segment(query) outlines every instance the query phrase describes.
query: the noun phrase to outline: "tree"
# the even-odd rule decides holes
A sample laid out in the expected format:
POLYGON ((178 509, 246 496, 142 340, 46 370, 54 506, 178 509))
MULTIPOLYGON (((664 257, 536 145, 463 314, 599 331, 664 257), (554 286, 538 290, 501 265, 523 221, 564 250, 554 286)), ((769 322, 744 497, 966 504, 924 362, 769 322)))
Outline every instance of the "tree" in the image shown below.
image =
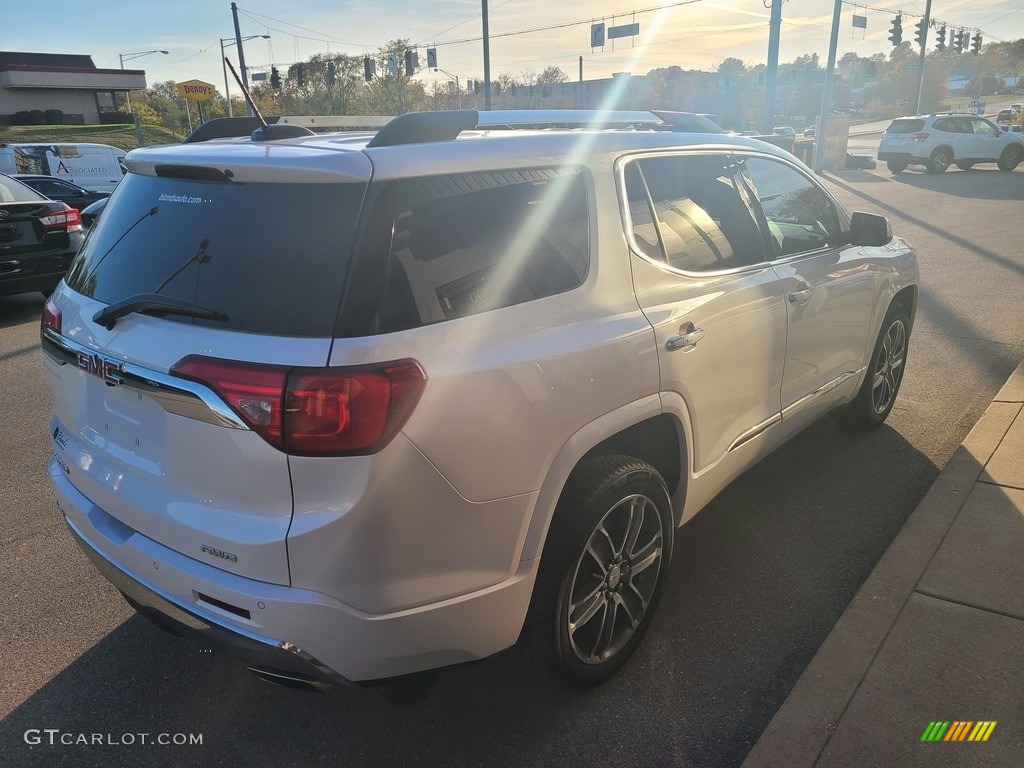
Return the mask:
POLYGON ((417 81, 406 75, 404 69, 404 52, 412 46, 407 39, 395 39, 387 42, 376 54, 378 75, 364 88, 364 99, 370 113, 381 115, 398 115, 428 108, 429 101, 422 81, 417 81), (389 68, 389 58, 398 63, 393 73, 389 68))
POLYGON ((558 66, 548 66, 537 76, 536 85, 545 85, 566 83, 569 79, 568 75, 562 71, 558 66))
POLYGON ((740 77, 746 74, 747 68, 742 60, 734 57, 728 57, 721 62, 717 69, 718 74, 725 76, 736 77, 740 77))

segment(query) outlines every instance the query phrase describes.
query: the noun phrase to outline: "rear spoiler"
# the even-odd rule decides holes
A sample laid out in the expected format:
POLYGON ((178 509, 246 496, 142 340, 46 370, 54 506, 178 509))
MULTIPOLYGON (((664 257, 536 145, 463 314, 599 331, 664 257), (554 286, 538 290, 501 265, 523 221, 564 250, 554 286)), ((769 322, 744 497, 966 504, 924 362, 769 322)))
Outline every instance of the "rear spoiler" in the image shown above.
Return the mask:
MULTIPOLYGON (((193 143, 206 141, 214 139, 249 136, 257 129, 264 126, 257 117, 241 116, 235 117, 215 118, 203 123, 190 133, 183 143, 193 143)), ((266 117, 266 124, 276 124, 281 118, 277 116, 266 117)))

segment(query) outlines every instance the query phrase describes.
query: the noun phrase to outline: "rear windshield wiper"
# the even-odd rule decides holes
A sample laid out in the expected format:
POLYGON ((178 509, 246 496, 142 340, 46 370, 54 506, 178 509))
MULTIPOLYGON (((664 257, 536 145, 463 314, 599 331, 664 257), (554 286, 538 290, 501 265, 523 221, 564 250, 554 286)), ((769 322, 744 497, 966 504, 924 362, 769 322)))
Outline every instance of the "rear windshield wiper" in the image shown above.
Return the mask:
POLYGON ((172 314, 210 320, 227 321, 229 317, 217 311, 182 300, 151 293, 131 296, 108 306, 94 315, 93 321, 111 330, 118 319, 133 313, 139 313, 159 316, 172 314))

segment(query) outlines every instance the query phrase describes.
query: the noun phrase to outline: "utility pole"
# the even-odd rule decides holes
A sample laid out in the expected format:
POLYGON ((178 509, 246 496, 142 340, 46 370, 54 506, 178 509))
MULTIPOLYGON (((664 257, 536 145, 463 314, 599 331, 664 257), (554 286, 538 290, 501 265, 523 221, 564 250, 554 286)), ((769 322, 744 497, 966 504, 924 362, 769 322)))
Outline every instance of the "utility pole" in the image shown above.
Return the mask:
MULTIPOLYGON (((236 2, 232 2, 231 5, 238 55, 240 74, 243 87, 248 92, 248 86, 247 71, 244 58, 244 53, 242 43, 242 37, 240 32, 236 2)), ((254 116, 253 108, 248 97, 246 100, 248 107, 248 113, 250 117, 254 116)))
POLYGON ((583 56, 581 55, 578 60, 579 72, 578 83, 579 81, 578 89, 577 108, 583 109, 583 56))
POLYGON ((484 85, 485 106, 485 110, 491 111, 491 85, 489 52, 488 0, 482 0, 482 23, 483 45, 483 63, 485 86, 484 85))
POLYGON ((927 0, 924 15, 923 21, 925 33, 922 42, 919 57, 919 74, 917 90, 916 110, 914 114, 921 114, 921 105, 923 90, 923 82, 925 70, 925 62, 927 39, 927 31, 929 27, 931 0, 927 0))
POLYGON ((833 85, 843 0, 835 0, 834 13, 831 32, 828 60, 826 69, 821 108, 817 127, 815 133, 813 168, 816 173, 822 174, 829 116, 831 111, 833 85))
POLYGON ((772 0, 770 22, 767 66, 765 84, 764 114, 762 118, 762 124, 763 133, 769 136, 773 131, 775 120, 775 104, 780 35, 782 18, 782 0, 772 0))

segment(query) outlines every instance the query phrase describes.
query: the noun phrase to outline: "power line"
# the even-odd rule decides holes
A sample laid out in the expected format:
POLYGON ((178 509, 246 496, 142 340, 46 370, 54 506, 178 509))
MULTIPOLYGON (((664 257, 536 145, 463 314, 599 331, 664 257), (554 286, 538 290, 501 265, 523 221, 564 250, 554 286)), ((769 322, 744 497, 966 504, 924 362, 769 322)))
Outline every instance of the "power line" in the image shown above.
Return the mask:
MULTIPOLYGON (((249 11, 239 8, 239 11, 260 24, 259 20, 252 17, 257 16, 274 22, 317 34, 325 38, 330 36, 325 36, 318 30, 311 29, 282 20, 261 14, 254 11, 249 11)), ((333 38, 330 42, 338 42, 358 47, 367 47, 362 44, 349 41, 339 38, 333 38)), ((283 30, 274 30, 286 34, 290 34, 295 37, 303 37, 283 30)), ((318 38, 302 38, 305 39, 312 39, 324 42, 328 42, 327 40, 318 38)))
MULTIPOLYGON (((476 14, 476 15, 437 33, 428 37, 416 44, 417 46, 421 45, 425 45, 427 41, 435 38, 461 26, 481 18, 483 14, 476 14)), ((513 1, 511 0, 504 0, 506 1, 490 9, 491 11, 496 10, 513 1)))
MULTIPOLYGON (((596 19, 592 17, 587 19, 551 25, 504 33, 490 35, 490 39, 502 38, 544 31, 549 31, 576 26, 593 24, 596 19)), ((682 1, 666 5, 633 10, 614 14, 616 17, 620 16, 625 17, 665 10, 697 3, 703 0, 682 0, 682 1)), ((481 41, 482 36, 440 42, 433 44, 437 46, 450 45, 481 41)))

